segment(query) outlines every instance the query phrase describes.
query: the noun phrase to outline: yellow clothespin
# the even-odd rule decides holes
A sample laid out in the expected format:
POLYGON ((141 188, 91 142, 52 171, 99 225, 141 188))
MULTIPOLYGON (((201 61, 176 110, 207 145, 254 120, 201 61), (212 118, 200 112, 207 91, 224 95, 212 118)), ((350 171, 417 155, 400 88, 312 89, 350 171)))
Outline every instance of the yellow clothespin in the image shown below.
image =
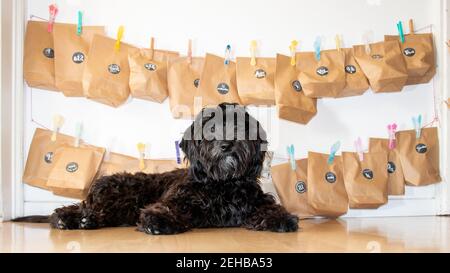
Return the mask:
POLYGON ((252 66, 256 66, 256 54, 257 42, 256 40, 252 40, 251 43, 250 47, 251 55, 251 64, 252 66))
POLYGON ((296 52, 298 44, 298 41, 297 40, 293 40, 291 43, 290 47, 289 47, 291 54, 291 66, 295 66, 296 64, 296 52))
POLYGON ((340 52, 341 52, 341 43, 342 45, 340 35, 336 35, 335 39, 336 47, 337 51, 340 52))
POLYGON ((145 153, 146 145, 143 143, 139 143, 138 142, 137 147, 139 154, 139 169, 142 171, 146 168, 145 163, 145 153))
POLYGON ((121 42, 123 37, 124 31, 124 27, 122 26, 120 26, 118 30, 116 43, 115 44, 115 52, 119 52, 120 50, 121 42))
POLYGON ((55 115, 53 118, 53 133, 51 139, 52 142, 55 142, 57 138, 57 135, 59 132, 64 123, 64 117, 63 117, 60 115, 55 115))

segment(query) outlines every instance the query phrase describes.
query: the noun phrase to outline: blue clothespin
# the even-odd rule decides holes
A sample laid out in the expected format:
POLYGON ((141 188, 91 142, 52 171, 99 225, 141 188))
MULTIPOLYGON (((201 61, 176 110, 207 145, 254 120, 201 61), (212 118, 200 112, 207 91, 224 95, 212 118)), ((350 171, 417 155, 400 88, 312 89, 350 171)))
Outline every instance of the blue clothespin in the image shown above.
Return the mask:
POLYGON ((314 43, 315 53, 316 60, 319 61, 321 58, 321 37, 317 37, 314 43))
POLYGON ((404 34, 403 25, 401 21, 399 21, 397 25, 398 30, 401 43, 405 43, 405 38, 404 34))
POLYGON ((231 45, 227 45, 225 52, 225 60, 224 64, 227 65, 229 65, 231 58, 231 45))
POLYGON ((287 147, 287 152, 289 157, 290 165, 291 163, 291 168, 294 172, 296 170, 297 166, 296 167, 295 154, 295 149, 294 145, 291 145, 287 147))
POLYGON ((78 36, 81 36, 82 32, 83 15, 82 11, 78 11, 78 18, 77 33, 78 36))
POLYGON ((417 117, 412 117, 412 120, 414 128, 416 132, 416 139, 419 139, 421 137, 422 123, 422 115, 420 115, 416 118, 417 117))
POLYGON ((341 142, 339 141, 337 142, 331 147, 330 154, 328 159, 328 163, 329 165, 333 164, 336 154, 340 148, 341 144, 341 142))

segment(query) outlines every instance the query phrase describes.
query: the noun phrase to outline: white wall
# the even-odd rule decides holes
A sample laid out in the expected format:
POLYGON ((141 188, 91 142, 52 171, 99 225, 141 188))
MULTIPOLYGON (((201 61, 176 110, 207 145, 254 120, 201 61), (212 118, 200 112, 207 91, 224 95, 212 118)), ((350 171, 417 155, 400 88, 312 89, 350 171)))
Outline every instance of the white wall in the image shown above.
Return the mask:
MULTIPOLYGON (((334 47, 335 34, 342 34, 346 46, 360 43, 362 35, 367 30, 373 30, 375 40, 381 40, 384 34, 395 34, 397 20, 406 21, 413 17, 417 28, 432 24, 439 38, 439 0, 338 0, 305 1, 285 0, 269 1, 247 0, 210 1, 198 0, 185 1, 181 0, 129 0, 125 1, 115 0, 61 0, 57 2, 60 11, 56 21, 76 23, 77 10, 83 10, 85 24, 105 25, 109 35, 114 37, 119 25, 125 25, 125 41, 140 46, 148 46, 151 35, 156 38, 156 47, 185 52, 188 38, 194 39, 194 54, 202 56, 206 51, 222 55, 227 44, 231 44, 235 55, 249 55, 249 40, 258 39, 261 56, 273 56, 277 53, 289 53, 288 47, 291 40, 296 39, 300 42, 299 50, 312 50, 315 38, 319 35, 323 37, 325 49, 334 47)), ((308 126, 277 120, 275 109, 251 109, 266 126, 271 138, 271 147, 280 158, 285 157, 285 147, 289 144, 295 144, 298 158, 304 157, 309 150, 327 152, 334 142, 341 139, 344 149, 352 150, 353 140, 360 136, 365 140, 369 137, 386 137, 386 124, 396 121, 402 130, 411 128, 411 116, 421 113, 427 122, 433 118, 433 84, 406 87, 403 93, 373 95, 370 91, 363 96, 336 100, 330 99, 319 100, 318 114, 308 126)), ((25 152, 27 151, 36 125, 32 119, 50 128, 52 116, 57 113, 66 117, 66 125, 62 128, 62 133, 73 134, 76 121, 83 121, 85 130, 84 139, 93 144, 109 148, 116 152, 134 155, 136 143, 142 141, 150 144, 149 155, 154 158, 174 156, 174 142, 190 122, 178 121, 171 118, 167 101, 162 105, 134 99, 120 108, 116 109, 83 99, 65 98, 62 94, 26 88, 25 152)), ((424 188, 408 188, 406 198, 396 198, 380 210, 351 212, 350 216, 395 215, 419 215, 434 214, 436 210, 435 186, 424 188)), ((25 213, 48 213, 52 208, 70 200, 55 197, 50 193, 25 186, 25 213)), ((40 0, 29 0, 28 13, 46 18, 48 14, 48 5, 56 1, 40 0)), ((270 190, 272 185, 265 185, 270 190)))

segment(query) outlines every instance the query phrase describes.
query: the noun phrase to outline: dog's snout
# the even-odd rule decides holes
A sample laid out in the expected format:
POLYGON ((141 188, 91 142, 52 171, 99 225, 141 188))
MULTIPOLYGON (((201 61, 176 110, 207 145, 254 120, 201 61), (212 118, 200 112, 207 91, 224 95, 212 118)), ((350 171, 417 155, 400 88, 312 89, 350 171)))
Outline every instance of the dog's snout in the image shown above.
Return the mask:
POLYGON ((232 144, 231 142, 222 142, 220 146, 221 150, 223 151, 227 151, 231 148, 232 144))

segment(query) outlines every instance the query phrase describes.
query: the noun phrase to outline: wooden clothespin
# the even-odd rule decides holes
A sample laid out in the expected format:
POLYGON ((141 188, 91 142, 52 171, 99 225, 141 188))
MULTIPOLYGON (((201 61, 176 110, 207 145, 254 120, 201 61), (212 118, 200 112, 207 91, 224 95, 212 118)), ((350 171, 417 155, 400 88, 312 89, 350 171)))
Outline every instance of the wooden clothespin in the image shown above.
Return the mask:
POLYGON ((250 45, 251 57, 251 64, 252 66, 256 66, 256 56, 257 42, 256 40, 252 40, 250 45))
POLYGON ((53 117, 53 133, 51 139, 52 142, 55 142, 57 138, 57 135, 62 127, 64 123, 64 117, 62 117, 62 116, 58 114, 53 117))
POLYGON ((143 143, 139 143, 138 142, 137 147, 139 154, 139 168, 141 171, 145 170, 146 167, 145 162, 145 155, 146 145, 143 143))
POLYGON ((115 52, 119 52, 120 50, 121 42, 123 38, 124 32, 124 26, 120 26, 117 33, 117 37, 115 45, 115 52))
POLYGON ((193 63, 192 62, 192 40, 190 39, 188 40, 188 44, 187 59, 189 64, 193 63))

